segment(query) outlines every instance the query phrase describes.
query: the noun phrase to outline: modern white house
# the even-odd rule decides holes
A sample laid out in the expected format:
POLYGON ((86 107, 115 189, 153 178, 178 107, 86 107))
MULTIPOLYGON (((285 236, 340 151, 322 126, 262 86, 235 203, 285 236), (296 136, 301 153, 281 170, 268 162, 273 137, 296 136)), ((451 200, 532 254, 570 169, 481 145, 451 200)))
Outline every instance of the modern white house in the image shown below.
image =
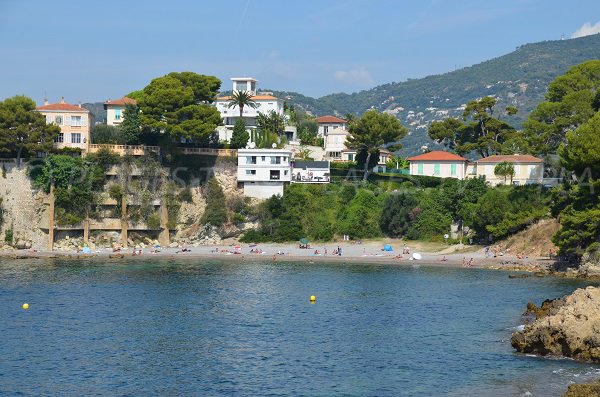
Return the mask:
POLYGON ((113 100, 109 99, 103 103, 105 111, 106 109, 107 115, 106 124, 114 126, 122 124, 125 107, 130 104, 131 105, 136 105, 137 101, 131 98, 125 97, 119 99, 113 100))
POLYGON ((332 131, 336 129, 340 129, 345 130, 347 129, 347 120, 343 119, 333 116, 327 115, 316 118, 318 125, 317 137, 325 137, 332 131))
MULTIPOLYGON (((257 125, 256 120, 259 113, 266 114, 273 111, 282 116, 284 115, 284 110, 283 101, 269 93, 259 93, 256 89, 258 80, 250 77, 236 77, 231 78, 232 84, 232 93, 246 91, 252 95, 252 99, 257 105, 256 109, 246 105, 243 109, 242 117, 248 130, 255 129, 257 125)), ((229 105, 232 96, 223 96, 217 98, 215 105, 223 120, 223 126, 218 127, 219 140, 226 143, 230 140, 236 120, 240 117, 239 111, 239 107, 235 106, 230 108, 229 105)), ((285 131, 289 141, 296 139, 296 127, 286 126, 285 131)))
POLYGON ((450 178, 465 179, 467 176, 467 168, 468 160, 458 155, 443 151, 433 151, 408 158, 410 165, 410 175, 422 175, 439 177, 444 178, 450 178))
MULTIPOLYGON (((494 155, 480 159, 475 162, 475 177, 485 176, 487 182, 493 186, 505 183, 504 178, 494 174, 494 170, 497 164, 502 162, 506 162, 510 163, 514 166, 515 174, 512 180, 513 185, 540 184, 544 182, 543 178, 544 172, 544 160, 530 155, 524 155, 516 154, 514 155, 494 155)), ((506 182, 508 185, 510 182, 510 178, 506 182)))
POLYGON ((329 161, 314 161, 294 160, 292 163, 292 176, 291 183, 330 183, 330 166, 329 161))
POLYGON ((238 156, 237 178, 238 184, 243 186, 245 196, 265 199, 275 195, 283 195, 284 185, 291 181, 291 161, 292 153, 290 150, 278 149, 238 149, 238 156))
MULTIPOLYGON (((372 172, 386 172, 386 168, 387 168, 386 164, 392 155, 392 152, 382 148, 383 149, 379 149, 379 160, 377 164, 373 167, 372 172)), ((345 149, 341 151, 342 157, 341 161, 345 162, 349 162, 356 161, 357 151, 353 149, 345 149)))
POLYGON ((44 105, 36 108, 36 110, 45 116, 47 124, 55 124, 59 126, 61 131, 53 146, 58 149, 67 148, 75 148, 80 149, 84 153, 88 151, 90 140, 90 134, 95 118, 91 112, 80 105, 73 105, 65 102, 64 97, 62 97, 59 103, 50 104, 46 99, 44 105))
POLYGON ((331 161, 342 161, 342 152, 347 149, 345 143, 346 139, 349 134, 348 131, 342 128, 335 128, 328 131, 328 134, 324 138, 324 148, 325 154, 324 158, 331 161))

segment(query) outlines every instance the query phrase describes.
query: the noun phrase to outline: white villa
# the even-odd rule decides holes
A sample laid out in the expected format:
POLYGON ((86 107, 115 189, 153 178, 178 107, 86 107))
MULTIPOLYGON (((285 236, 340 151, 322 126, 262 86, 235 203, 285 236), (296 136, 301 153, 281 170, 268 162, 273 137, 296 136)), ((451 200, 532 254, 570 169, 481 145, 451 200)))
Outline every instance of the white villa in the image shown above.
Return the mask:
POLYGON ((347 128, 347 120, 343 119, 333 116, 327 115, 316 118, 318 125, 317 137, 326 137, 332 131, 337 129, 346 130, 347 128))
POLYGON ((106 110, 107 114, 106 124, 114 126, 121 124, 123 120, 123 116, 125 108, 128 104, 135 105, 137 104, 136 100, 126 97, 115 100, 108 99, 104 104, 104 109, 106 110))
MULTIPOLYGON (((283 100, 275 97, 269 93, 256 93, 257 80, 250 77, 236 77, 231 79, 233 84, 232 91, 234 92, 246 91, 252 95, 252 100, 259 105, 255 108, 244 106, 242 117, 248 129, 253 129, 257 127, 256 119, 259 113, 267 113, 274 111, 278 114, 284 116, 284 111, 283 100)), ((228 106, 232 96, 217 97, 215 104, 223 119, 223 125, 217 128, 220 141, 227 142, 231 139, 232 132, 237 118, 239 118, 239 108, 236 106, 229 108, 228 106)), ((296 127, 286 126, 286 134, 289 140, 295 140, 296 136, 296 127)))
POLYGON ((79 105, 74 105, 66 103, 63 96, 59 103, 49 104, 47 100, 44 101, 44 105, 36 108, 36 110, 45 116, 47 124, 55 124, 59 126, 61 131, 54 144, 55 148, 59 149, 67 147, 81 149, 83 153, 87 152, 90 144, 90 136, 91 128, 94 124, 94 115, 88 110, 79 105))
POLYGON ((292 163, 292 183, 330 183, 330 165, 329 161, 314 161, 294 160, 292 163))
POLYGON ((468 160, 455 154, 443 151, 433 151, 408 158, 410 165, 410 175, 423 175, 440 177, 445 178, 452 177, 450 178, 465 179, 467 176, 467 168, 468 160))
MULTIPOLYGON (((497 164, 501 162, 506 162, 510 163, 514 166, 515 174, 512 180, 514 185, 535 184, 541 184, 545 181, 543 180, 544 170, 544 160, 530 155, 522 155, 516 154, 514 155, 493 155, 476 161, 474 169, 476 177, 485 176, 487 182, 493 186, 505 183, 504 177, 499 177, 494 174, 494 170, 497 164)), ((506 183, 510 183, 509 178, 506 183)))
POLYGON ((292 151, 281 149, 238 149, 238 160, 237 177, 238 185, 242 184, 245 196, 265 199, 275 195, 283 195, 284 188, 284 184, 291 182, 291 163, 292 151))

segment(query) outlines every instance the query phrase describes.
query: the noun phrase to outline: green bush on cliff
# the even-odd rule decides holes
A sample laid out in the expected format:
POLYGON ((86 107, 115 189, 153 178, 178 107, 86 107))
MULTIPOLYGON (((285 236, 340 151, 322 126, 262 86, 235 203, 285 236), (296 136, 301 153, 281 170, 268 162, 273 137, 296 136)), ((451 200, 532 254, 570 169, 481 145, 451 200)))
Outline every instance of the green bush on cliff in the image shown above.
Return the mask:
POLYGON ((227 211, 225 205, 225 198, 223 190, 215 177, 213 177, 208 182, 205 188, 206 208, 201 220, 202 224, 210 224, 216 227, 222 226, 227 220, 227 211))

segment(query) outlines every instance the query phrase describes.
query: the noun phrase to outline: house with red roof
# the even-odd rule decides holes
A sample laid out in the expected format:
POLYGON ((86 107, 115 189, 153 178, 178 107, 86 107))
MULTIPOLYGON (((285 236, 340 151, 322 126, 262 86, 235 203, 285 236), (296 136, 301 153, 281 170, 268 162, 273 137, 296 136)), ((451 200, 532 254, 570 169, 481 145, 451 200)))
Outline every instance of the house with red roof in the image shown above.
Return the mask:
POLYGON ((55 124, 59 126, 61 131, 54 144, 54 147, 59 149, 67 147, 81 149, 83 153, 87 152, 90 144, 90 133, 94 123, 95 117, 90 111, 82 107, 81 104, 77 105, 66 103, 63 96, 59 103, 50 104, 46 99, 44 105, 36 108, 36 110, 45 116, 47 124, 55 124))
POLYGON ((323 138, 327 137, 328 133, 334 130, 347 130, 347 120, 336 117, 331 115, 322 116, 317 118, 318 127, 317 136, 323 138))
POLYGON ((136 105, 137 101, 131 98, 124 97, 119 99, 113 100, 108 99, 108 100, 104 102, 104 109, 106 110, 107 114, 106 124, 115 126, 121 124, 123 120, 123 115, 126 105, 136 105))
POLYGON ((467 176, 467 168, 468 160, 458 155, 444 151, 432 151, 408 158, 410 165, 410 175, 419 175, 434 176, 444 178, 450 178, 465 179, 467 176))
MULTIPOLYGON (((503 162, 507 162, 512 164, 516 173, 511 180, 514 185, 537 184, 541 184, 545 181, 543 180, 544 170, 544 161, 531 155, 515 154, 513 155, 494 155, 480 159, 475 162, 475 173, 477 177, 484 176, 489 184, 493 186, 505 183, 505 178, 494 174, 494 170, 497 164, 503 162)), ((508 180, 506 183, 510 183, 508 180)))

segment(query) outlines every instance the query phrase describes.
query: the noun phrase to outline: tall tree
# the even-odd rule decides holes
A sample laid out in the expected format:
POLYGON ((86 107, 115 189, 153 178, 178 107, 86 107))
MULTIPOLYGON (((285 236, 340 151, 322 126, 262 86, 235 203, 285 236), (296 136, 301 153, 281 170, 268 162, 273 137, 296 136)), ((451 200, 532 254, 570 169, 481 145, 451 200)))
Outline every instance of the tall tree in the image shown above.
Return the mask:
POLYGON ((124 111, 123 116, 123 121, 120 127, 121 133, 126 144, 140 144, 141 124, 140 111, 138 106, 133 104, 127 104, 124 111))
POLYGON ((558 77, 549 85, 545 102, 540 103, 536 109, 532 111, 524 125, 524 135, 531 145, 534 154, 542 154, 555 153, 560 145, 566 143, 566 136, 569 131, 574 131, 592 117, 600 104, 599 94, 600 90, 600 60, 592 60, 573 67, 564 75, 558 77))
POLYGON ((231 138, 230 143, 231 148, 237 149, 241 148, 245 148, 250 137, 249 133, 246 129, 246 126, 242 118, 238 118, 235 123, 232 134, 231 138))
POLYGON ((216 227, 222 226, 227 220, 227 213, 225 205, 225 198, 223 190, 218 181, 214 176, 208 182, 205 191, 206 203, 207 203, 205 211, 202 217, 201 222, 205 224, 210 224, 216 227))
POLYGON ((154 79, 143 90, 141 94, 135 93, 141 113, 141 121, 142 127, 156 134, 165 133, 176 139, 183 137, 189 139, 207 142, 215 130, 222 122, 220 114, 214 106, 210 105, 217 93, 217 84, 214 77, 198 75, 190 72, 174 73, 154 79))
POLYGON ((228 108, 237 107, 239 108, 239 118, 243 117, 243 107, 247 106, 255 109, 259 105, 251 98, 253 97, 251 93, 247 91, 235 91, 232 95, 229 103, 228 104, 228 108))
POLYGON ((510 184, 512 185, 513 178, 515 174, 515 170, 513 164, 509 162, 501 162, 496 165, 494 169, 494 173, 495 175, 500 177, 504 177, 504 183, 506 184, 507 177, 510 177, 510 184))
MULTIPOLYGON (((522 146, 520 141, 515 140, 516 130, 498 117, 494 117, 494 108, 497 101, 492 97, 485 97, 479 100, 469 101, 463 113, 463 120, 451 118, 438 122, 432 122, 427 134, 435 141, 460 154, 465 154, 475 150, 482 158, 497 153, 510 153, 519 152, 522 146)), ((511 106, 504 109, 507 115, 515 114, 518 110, 511 106)))
POLYGON ((364 155, 364 170, 363 181, 368 178, 371 157, 378 157, 380 148, 384 145, 394 144, 389 148, 393 150, 400 148, 399 140, 406 136, 408 129, 402 125, 395 117, 386 113, 380 113, 374 110, 369 110, 358 120, 350 124, 349 129, 350 134, 347 139, 346 144, 349 148, 357 150, 357 157, 362 158, 364 155))
POLYGON ((559 153, 564 165, 569 170, 574 171, 581 176, 588 169, 591 173, 591 177, 596 180, 600 180, 600 112, 596 112, 594 116, 574 131, 570 131, 566 133, 566 142, 559 147, 559 153))
POLYGON ((25 96, 16 96, 0 102, 0 152, 14 153, 17 158, 17 164, 20 164, 21 157, 24 149, 29 152, 42 151, 46 152, 52 149, 54 140, 60 132, 60 127, 53 124, 47 124, 44 116, 35 110, 36 106, 35 102, 31 99, 25 96))

